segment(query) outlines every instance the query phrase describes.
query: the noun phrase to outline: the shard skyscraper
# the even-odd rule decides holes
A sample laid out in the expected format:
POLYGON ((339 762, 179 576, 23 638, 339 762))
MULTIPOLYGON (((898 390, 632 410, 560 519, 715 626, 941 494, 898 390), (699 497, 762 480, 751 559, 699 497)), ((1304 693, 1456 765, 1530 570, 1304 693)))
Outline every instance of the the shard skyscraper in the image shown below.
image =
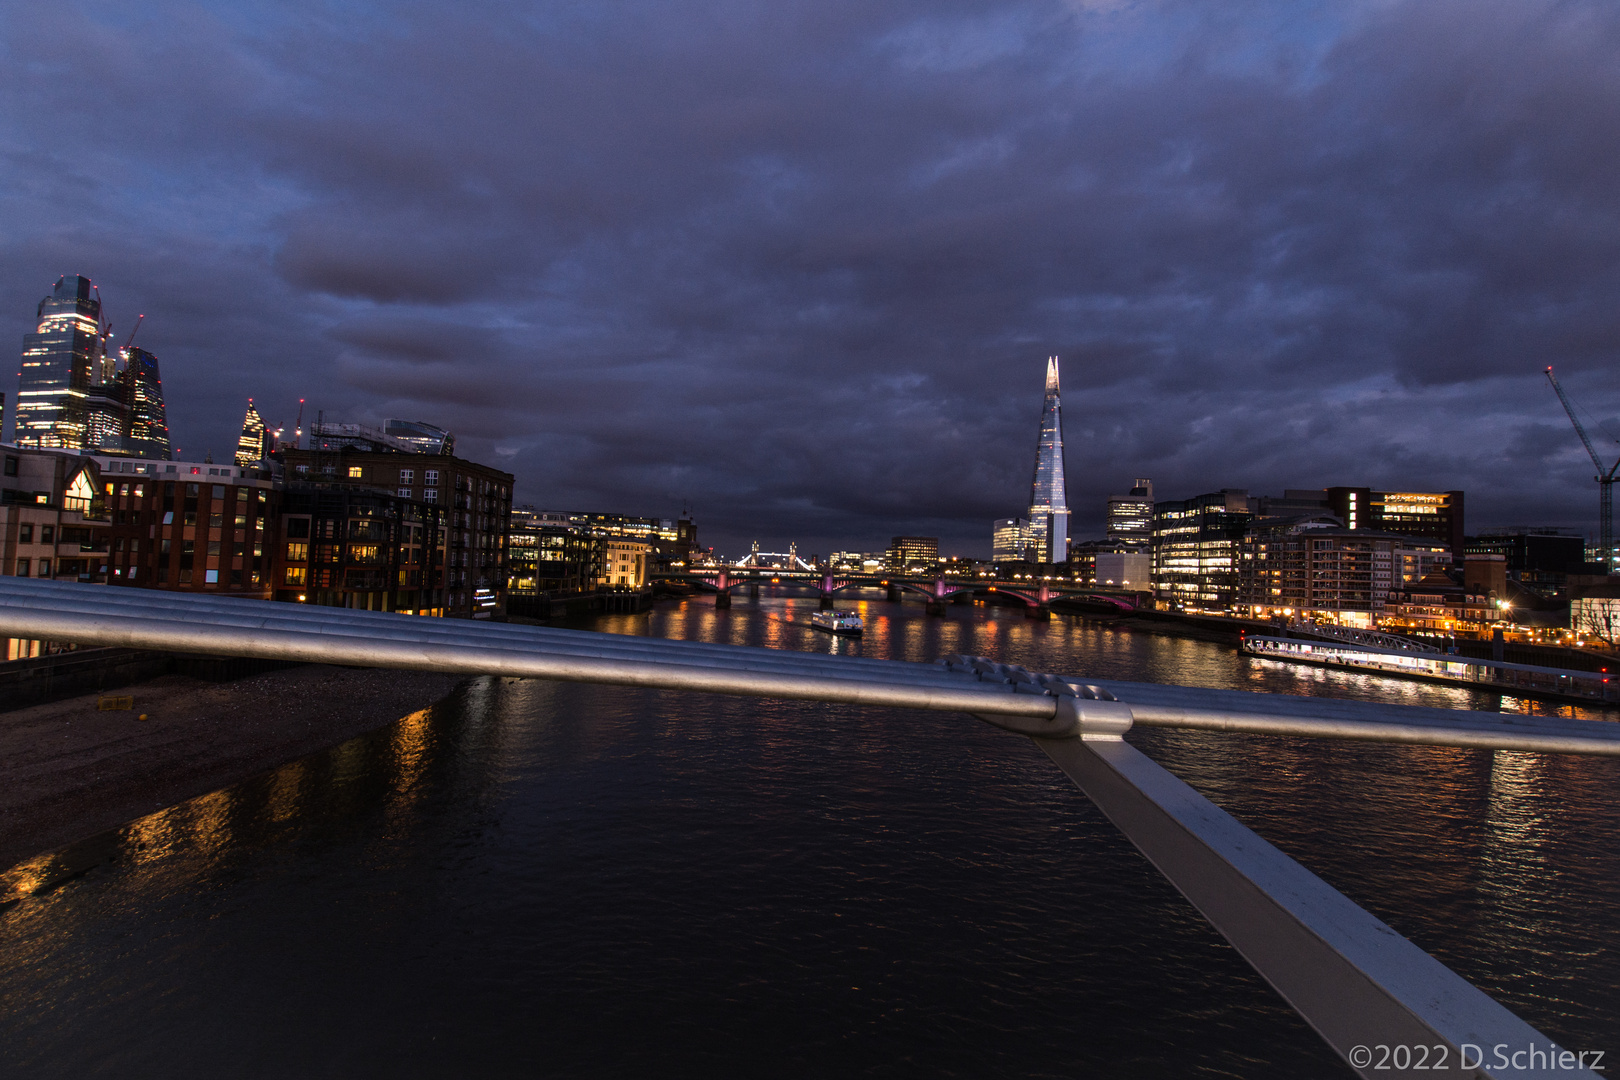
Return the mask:
POLYGON ((1029 526, 1033 550, 1030 555, 1033 561, 1048 563, 1067 561, 1067 525, 1069 512, 1066 501, 1058 358, 1054 356, 1048 359, 1044 400, 1032 487, 1029 526))

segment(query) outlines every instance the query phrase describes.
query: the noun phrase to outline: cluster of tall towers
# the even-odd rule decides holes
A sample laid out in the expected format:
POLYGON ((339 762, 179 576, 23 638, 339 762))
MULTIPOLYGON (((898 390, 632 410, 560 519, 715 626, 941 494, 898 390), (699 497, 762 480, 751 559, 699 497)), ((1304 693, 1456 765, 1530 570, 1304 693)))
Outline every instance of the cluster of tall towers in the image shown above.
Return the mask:
POLYGON ((15 443, 23 447, 88 451, 170 460, 171 450, 157 357, 132 345, 133 333, 123 347, 109 348, 113 332, 102 316, 102 302, 94 283, 80 275, 63 275, 38 306, 36 331, 24 336, 15 421, 15 443))

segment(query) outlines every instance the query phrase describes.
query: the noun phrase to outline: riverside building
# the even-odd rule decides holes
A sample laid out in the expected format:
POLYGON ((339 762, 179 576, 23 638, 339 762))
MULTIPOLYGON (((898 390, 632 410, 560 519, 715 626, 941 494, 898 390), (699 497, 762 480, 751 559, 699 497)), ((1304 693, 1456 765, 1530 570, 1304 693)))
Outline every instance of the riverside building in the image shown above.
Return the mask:
POLYGON ((1405 539, 1397 534, 1347 529, 1330 516, 1256 521, 1244 534, 1238 577, 1240 608, 1255 618, 1290 617, 1323 618, 1340 625, 1371 629, 1393 590, 1400 587, 1398 551, 1405 539))
POLYGON ((603 576, 605 550, 601 541, 572 527, 568 514, 535 511, 531 506, 513 509, 509 547, 509 610, 517 614, 530 614, 536 599, 583 593, 603 576))
POLYGON ((888 572, 898 574, 915 574, 924 573, 934 568, 939 563, 938 537, 897 536, 892 538, 885 560, 888 572))
POLYGON ((311 450, 280 449, 288 491, 283 535, 278 538, 277 598, 340 606, 456 617, 487 617, 504 613, 509 580, 512 474, 453 456, 392 448, 372 449, 374 432, 355 425, 317 425, 311 450))
POLYGON ((1152 534, 1152 585, 1157 601, 1163 606, 1176 609, 1224 613, 1230 611, 1238 601, 1238 575, 1242 538, 1257 508, 1257 499, 1251 498, 1245 489, 1225 489, 1186 500, 1161 501, 1154 504, 1152 534))

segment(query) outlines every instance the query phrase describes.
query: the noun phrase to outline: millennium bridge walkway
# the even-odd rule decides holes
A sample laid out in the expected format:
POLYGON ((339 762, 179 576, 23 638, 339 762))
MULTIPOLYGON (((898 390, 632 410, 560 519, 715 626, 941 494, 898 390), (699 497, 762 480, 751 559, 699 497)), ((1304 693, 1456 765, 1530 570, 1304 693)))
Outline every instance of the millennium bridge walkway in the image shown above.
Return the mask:
POLYGON ((558 628, 486 623, 0 577, 0 636, 205 654, 545 679, 968 714, 1036 744, 1332 1047, 1362 1077, 1597 1077, 1587 1062, 1552 1041, 1125 742, 1123 736, 1137 725, 1488 749, 1620 756, 1620 724, 1120 682, 1033 672, 984 657, 948 656, 928 664, 618 635, 558 628))

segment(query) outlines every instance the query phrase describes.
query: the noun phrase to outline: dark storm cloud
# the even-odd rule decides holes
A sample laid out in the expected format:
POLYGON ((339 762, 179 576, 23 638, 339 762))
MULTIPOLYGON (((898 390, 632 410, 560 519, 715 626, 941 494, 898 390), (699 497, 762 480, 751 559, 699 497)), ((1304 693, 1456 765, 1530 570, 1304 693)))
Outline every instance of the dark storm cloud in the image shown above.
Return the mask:
POLYGON ((1617 412, 1620 114, 1620 14, 1604 3, 1435 3, 1326 6, 1131 4, 430 5, 57 5, 6 14, 0 166, 0 284, 20 335, 39 295, 64 270, 94 275, 111 305, 145 309, 182 445, 229 447, 247 395, 289 412, 300 397, 353 421, 404 415, 454 427, 466 451, 516 472, 521 500, 666 515, 690 500, 710 541, 872 546, 899 532, 941 533, 956 550, 984 551, 989 518, 1017 513, 1027 496, 1044 357, 1063 356, 1071 500, 1079 536, 1098 525, 1101 497, 1149 474, 1164 497, 1240 485, 1263 491, 1339 483, 1468 489, 1471 524, 1590 524, 1590 470, 1539 372, 1549 362, 1598 417, 1617 412))

